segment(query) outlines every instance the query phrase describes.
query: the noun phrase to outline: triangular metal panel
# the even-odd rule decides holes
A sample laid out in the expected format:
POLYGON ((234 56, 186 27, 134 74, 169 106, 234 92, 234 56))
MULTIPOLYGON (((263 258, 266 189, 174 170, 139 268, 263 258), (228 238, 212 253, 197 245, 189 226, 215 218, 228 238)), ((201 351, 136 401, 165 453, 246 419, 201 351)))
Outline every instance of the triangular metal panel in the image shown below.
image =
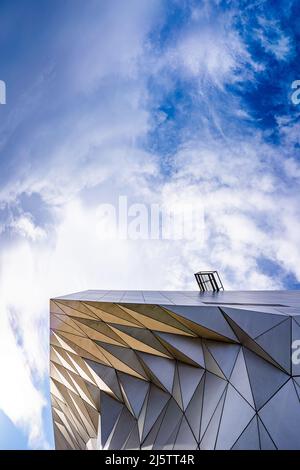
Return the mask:
POLYGON ((173 450, 195 450, 198 448, 198 444, 185 417, 184 415, 180 425, 179 431, 178 431, 173 450))
POLYGON ((206 340, 205 343, 206 347, 214 358, 221 370, 223 375, 227 378, 229 378, 234 366, 240 347, 239 345, 206 340))
POLYGON ((252 338, 255 338, 276 325, 277 325, 283 321, 285 317, 277 314, 273 314, 261 312, 257 312, 252 310, 248 310, 222 306, 222 311, 230 318, 244 331, 252 338))
POLYGON ((209 350, 208 349, 204 343, 203 345, 203 349, 205 360, 205 366, 207 370, 208 371, 214 374, 223 379, 227 379, 226 378, 223 372, 209 350))
POLYGON ((255 412, 251 406, 243 399, 233 387, 229 383, 227 390, 223 411, 219 431, 216 445, 216 449, 222 449, 229 450, 234 444, 255 414, 255 412))
POLYGON ((291 356, 290 352, 291 336, 291 318, 287 318, 287 319, 261 335, 255 338, 255 342, 257 342, 276 362, 282 366, 287 373, 291 373, 291 356))
POLYGON ((136 422, 126 407, 123 407, 121 414, 118 420, 117 425, 114 431, 109 447, 110 450, 120 450, 123 446, 129 437, 134 426, 136 422))
MULTIPOLYGON (((163 307, 171 313, 175 317, 179 319, 188 320, 196 325, 208 330, 208 338, 209 336, 209 331, 210 331, 226 338, 236 341, 236 337, 234 333, 224 318, 220 309, 216 307, 209 307, 203 306, 197 307, 165 305, 163 307)), ((206 337, 205 332, 204 333, 204 337, 206 337)), ((192 323, 191 326, 192 329, 192 323)))
POLYGON ((139 450, 140 448, 140 444, 138 427, 137 424, 135 424, 124 446, 123 445, 123 450, 139 450))
POLYGON ((165 346, 176 358, 183 361, 185 357, 191 360, 194 364, 203 367, 205 367, 204 355, 203 354, 202 342, 200 338, 187 337, 174 334, 164 333, 156 333, 156 335, 164 341, 165 346))
POLYGON ((203 405, 204 385, 205 379, 205 375, 201 380, 194 393, 186 410, 185 415, 197 441, 199 441, 199 437, 201 421, 203 405))
POLYGON ((226 395, 226 389, 224 391, 221 398, 211 419, 201 440, 200 445, 200 450, 212 450, 215 448, 216 440, 217 436, 223 409, 225 399, 226 395))
POLYGON ((300 411, 299 400, 294 387, 292 379, 290 379, 276 394, 272 399, 268 401, 264 407, 260 410, 259 415, 262 421, 269 433, 277 448, 284 450, 300 449, 300 435, 299 431, 300 415, 300 411))
MULTIPOLYGON (((182 417, 182 412, 178 405, 173 398, 168 403, 166 411, 154 444, 153 449, 164 449, 169 444, 171 436, 176 427, 180 428, 179 427, 182 417)), ((172 444, 174 446, 174 440, 172 444)))
POLYGON ((91 360, 86 359, 86 362, 101 379, 102 381, 106 383, 108 387, 116 396, 118 398, 122 401, 122 395, 119 384, 116 372, 114 368, 103 365, 91 360))
POLYGON ((169 392, 172 392, 174 376, 175 368, 175 361, 165 358, 155 356, 145 353, 141 353, 137 353, 144 364, 144 366, 147 370, 153 377, 155 379, 169 392))
POLYGON ((194 393, 202 378, 204 373, 204 369, 199 369, 195 367, 184 364, 178 363, 178 372, 181 391, 183 407, 183 409, 186 409, 194 393))
POLYGON ((265 427, 260 419, 258 417, 258 423, 260 439, 261 450, 275 450, 277 449, 275 445, 265 427))
POLYGON ((203 404, 201 423, 200 440, 202 438, 213 415, 216 409, 220 399, 228 383, 228 382, 224 380, 209 372, 206 372, 205 377, 205 384, 203 404))
POLYGON ((146 411, 144 423, 143 427, 142 440, 143 441, 147 435, 170 398, 170 395, 164 392, 160 389, 154 385, 151 385, 146 407, 146 411))
POLYGON ((124 373, 118 372, 119 382, 121 386, 122 391, 126 396, 134 413, 137 418, 140 412, 146 396, 149 389, 149 382, 141 380, 124 373))
POLYGON ((252 407, 255 408, 251 387, 243 353, 243 349, 240 349, 232 374, 230 378, 230 382, 235 388, 252 407))
POLYGON ((243 348, 244 356, 248 373, 249 379, 256 408, 259 409, 270 399, 289 378, 289 376, 277 368, 262 359, 246 348, 243 348))
POLYGON ((259 431, 258 432, 257 416, 254 416, 254 417, 250 422, 246 428, 231 449, 236 450, 260 450, 259 431))

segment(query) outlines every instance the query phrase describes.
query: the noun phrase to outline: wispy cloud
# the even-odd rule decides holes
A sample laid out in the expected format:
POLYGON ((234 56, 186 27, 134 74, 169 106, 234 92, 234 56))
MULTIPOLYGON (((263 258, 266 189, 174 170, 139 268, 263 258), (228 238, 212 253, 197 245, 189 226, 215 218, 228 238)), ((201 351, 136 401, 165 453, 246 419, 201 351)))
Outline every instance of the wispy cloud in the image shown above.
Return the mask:
POLYGON ((272 54, 277 60, 281 61, 285 61, 291 58, 295 54, 295 50, 293 40, 289 35, 284 32, 278 20, 272 19, 268 19, 264 17, 258 17, 258 27, 254 29, 254 32, 261 45, 266 52, 272 54))

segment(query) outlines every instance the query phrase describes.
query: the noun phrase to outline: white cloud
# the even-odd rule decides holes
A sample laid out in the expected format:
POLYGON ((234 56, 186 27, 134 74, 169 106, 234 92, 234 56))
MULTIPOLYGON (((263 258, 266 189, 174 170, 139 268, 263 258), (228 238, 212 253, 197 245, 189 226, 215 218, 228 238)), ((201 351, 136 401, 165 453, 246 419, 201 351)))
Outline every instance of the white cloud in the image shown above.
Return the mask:
POLYGON ((46 232, 40 227, 35 225, 30 214, 24 214, 19 217, 13 220, 9 226, 14 231, 19 235, 30 239, 33 241, 37 241, 42 239, 46 237, 46 232))
POLYGON ((190 73, 191 75, 203 80, 209 79, 217 86, 222 87, 225 82, 240 79, 236 73, 243 61, 251 59, 244 48, 243 50, 242 44, 234 33, 225 34, 227 32, 213 28, 203 28, 202 30, 198 30, 189 33, 180 40, 176 52, 176 56, 186 71, 190 73))
POLYGON ((224 144, 223 140, 214 138, 203 140, 200 135, 198 140, 189 141, 177 154, 175 160, 176 176, 168 185, 168 193, 183 194, 188 187, 195 201, 202 201, 205 215, 205 242, 203 247, 198 247, 193 244, 183 247, 182 256, 183 261, 181 270, 187 269, 191 272, 197 269, 219 269, 223 277, 226 288, 259 289, 281 288, 283 275, 291 271, 299 280, 299 269, 300 259, 296 239, 297 227, 300 222, 300 212, 296 202, 298 189, 291 186, 287 189, 281 177, 288 170, 294 172, 296 177, 295 165, 282 157, 281 149, 265 143, 259 132, 254 132, 250 138, 236 135, 224 144), (281 266, 283 271, 276 276, 267 273, 259 263, 266 259, 281 266))
MULTIPOLYGON (((128 273, 133 287, 135 282, 134 259, 137 264, 140 256, 133 246, 130 250, 123 244, 112 246, 98 242, 93 211, 80 206, 80 197, 88 199, 88 190, 95 190, 101 202, 109 201, 116 191, 129 187, 131 192, 148 193, 147 180, 156 174, 157 166, 154 157, 143 150, 137 141, 145 136, 149 128, 146 101, 146 86, 143 74, 137 70, 139 60, 144 51, 144 43, 158 2, 143 2, 132 0, 125 5, 121 0, 112 2, 105 8, 97 2, 90 2, 88 10, 95 9, 95 17, 74 16, 58 25, 50 48, 56 52, 48 74, 43 73, 43 80, 37 80, 20 108, 13 111, 4 127, 1 142, 2 146, 14 145, 12 160, 14 171, 1 186, 0 194, 1 208, 10 207, 9 216, 3 226, 18 236, 18 241, 7 243, 0 256, 1 275, 0 280, 0 370, 3 377, 0 394, 0 407, 14 423, 27 433, 30 445, 35 448, 47 446, 44 430, 43 413, 46 402, 41 381, 48 375, 48 300, 55 294, 86 288, 92 284, 109 286, 117 279, 124 282, 128 273), (50 210, 53 220, 44 227, 20 208, 20 196, 39 193, 42 206, 50 210), (52 99, 56 104, 55 123, 34 117, 52 99), (12 137, 25 122, 29 122, 34 134, 29 130, 25 140, 11 142, 12 137), (69 47, 69 54, 61 54, 60 49, 69 47), (122 270, 116 275, 116 266, 121 266, 122 270), (85 100, 92 102, 85 108, 85 100)), ((150 272, 154 276, 154 266, 150 272)))
POLYGON ((174 42, 175 44, 169 47, 164 59, 170 67, 176 68, 179 72, 187 77, 197 79, 202 87, 214 86, 222 90, 225 84, 245 81, 253 78, 253 71, 262 71, 264 67, 263 64, 254 61, 237 30, 233 27, 234 17, 237 12, 233 9, 220 13, 215 2, 205 2, 200 8, 194 9, 188 26, 180 32, 174 42))
POLYGON ((292 158, 286 158, 284 162, 284 167, 286 175, 290 178, 294 179, 300 179, 300 165, 298 161, 296 159, 292 158))
MULTIPOLYGON (((0 394, 0 398, 1 408, 4 412, 13 422, 17 426, 23 429, 28 436, 29 444, 34 447, 47 447, 47 443, 44 436, 42 428, 42 411, 46 403, 42 393, 34 386, 31 369, 26 361, 22 348, 16 344, 16 340, 15 335, 10 326, 8 321, 9 317, 9 313, 3 304, 5 302, 1 299, 0 336, 0 367, 2 379, 0 394)), ((36 353, 36 351, 31 352, 36 353)))
POLYGON ((47 367, 47 334, 39 316, 39 311, 43 297, 43 292, 39 291, 36 275, 37 253, 33 256, 34 251, 27 242, 23 242, 1 253, 0 298, 0 370, 3 378, 0 393, 0 407, 14 423, 19 426, 28 434, 29 444, 35 447, 46 447, 47 443, 43 432, 42 413, 46 403, 45 397, 39 389, 38 384, 47 367))
POLYGON ((274 19, 268 19, 264 17, 258 17, 258 22, 260 27, 254 30, 255 37, 260 41, 261 45, 265 50, 267 52, 272 54, 276 59, 280 61, 284 61, 290 58, 294 53, 294 45, 292 39, 282 29, 279 22, 274 19))

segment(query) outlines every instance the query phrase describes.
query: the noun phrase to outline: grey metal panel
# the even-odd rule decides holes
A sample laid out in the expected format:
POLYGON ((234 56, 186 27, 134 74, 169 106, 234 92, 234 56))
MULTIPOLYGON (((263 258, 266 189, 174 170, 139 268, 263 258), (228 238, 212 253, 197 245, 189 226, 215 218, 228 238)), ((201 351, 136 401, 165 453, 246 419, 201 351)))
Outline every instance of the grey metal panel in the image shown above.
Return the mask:
POLYGON ((139 450, 140 448, 140 442, 139 435, 138 426, 135 424, 128 438, 123 447, 124 450, 139 450))
POLYGON ((202 341, 198 338, 194 338, 182 336, 174 334, 166 333, 156 333, 158 337, 162 338, 164 340, 169 344, 186 356, 192 359, 192 361, 201 366, 205 367, 204 357, 203 352, 202 345, 202 341))
POLYGON ((204 369, 199 369, 195 367, 180 363, 178 365, 178 371, 181 390, 183 406, 184 409, 186 409, 199 383, 202 378, 204 373, 204 369))
POLYGON ((185 417, 183 416, 177 436, 174 447, 172 448, 175 450, 193 450, 197 449, 198 445, 198 444, 185 417))
POLYGON ((233 387, 229 383, 227 390, 224 407, 217 440, 216 449, 230 449, 246 427, 255 414, 255 412, 251 406, 243 399, 233 387))
POLYGON ((294 376, 296 377, 293 377, 294 382, 300 387, 300 377, 298 376, 294 376))
POLYGON ((200 442, 200 450, 213 450, 215 447, 218 432, 221 418, 225 399, 226 395, 226 391, 225 389, 215 411, 200 442))
POLYGON ((252 310, 245 310, 234 308, 222 307, 223 312, 224 312, 243 330, 251 337, 254 338, 268 330, 283 321, 282 316, 278 315, 261 312, 256 312, 252 310))
POLYGON ((161 449, 166 450, 172 450, 174 447, 174 443, 178 434, 182 418, 181 416, 181 418, 176 425, 176 426, 171 434, 166 441, 165 444, 161 446, 160 448, 158 443, 155 444, 154 449, 157 450, 161 449))
POLYGON ((112 450, 118 450, 122 448, 126 441, 129 437, 132 430, 135 425, 135 420, 129 412, 126 407, 123 407, 121 414, 117 423, 117 425, 112 437, 109 448, 112 450))
POLYGON ((149 389, 149 383, 140 379, 128 375, 124 373, 118 372, 119 379, 123 393, 125 393, 128 400, 135 415, 138 416, 140 412, 145 399, 147 393, 149 389))
POLYGON ((278 390, 284 383, 288 380, 289 376, 245 348, 244 349, 244 355, 251 387, 255 404, 258 409, 262 407, 278 390))
POLYGON ((214 358, 210 352, 207 348, 205 344, 203 345, 203 349, 205 360, 205 368, 210 372, 214 374, 223 379, 227 379, 226 378, 223 372, 214 358))
POLYGON ((199 440, 200 427, 202 414, 203 405, 204 385, 205 380, 203 376, 200 382, 196 389, 194 394, 186 410, 185 414, 188 420, 190 426, 196 439, 199 440))
POLYGON ((234 341, 237 340, 232 330, 224 318, 220 310, 216 307, 198 307, 176 306, 167 306, 163 306, 173 312, 203 327, 211 330, 234 341))
POLYGON ((262 409, 259 414, 270 435, 278 448, 283 449, 300 449, 300 434, 299 430, 300 416, 300 410, 299 401, 291 378, 277 393, 262 409))
POLYGON ((170 398, 170 395, 164 392, 157 387, 153 385, 150 386, 150 391, 148 399, 144 425, 143 430, 142 440, 144 440, 146 436, 155 422, 162 411, 164 407, 170 398))
POLYGON ((178 367, 176 366, 174 377, 173 389, 172 390, 172 395, 174 399, 180 408, 183 410, 183 406, 181 390, 180 384, 178 371, 178 367))
POLYGON ((201 439, 214 412, 223 393, 228 382, 224 380, 210 373, 211 372, 206 372, 205 377, 205 385, 204 394, 202 415, 201 424, 201 429, 200 437, 201 439))
POLYGON ((96 341, 97 344, 101 345, 101 347, 109 352, 114 356, 137 372, 142 376, 144 376, 145 372, 140 362, 136 353, 131 349, 106 343, 100 342, 101 341, 96 341))
MULTIPOLYGON (((167 447, 170 442, 170 438, 175 428, 179 429, 179 427, 182 417, 182 412, 175 400, 171 398, 168 403, 166 411, 158 433, 156 437, 155 443, 153 449, 162 449, 167 447)), ((174 439, 172 444, 174 446, 174 439)))
POLYGON ((219 342, 207 340, 206 339, 205 344, 220 367, 224 375, 228 378, 230 375, 234 366, 240 347, 239 345, 233 344, 226 344, 219 342))
POLYGON ((85 359, 86 362, 103 381, 114 393, 117 397, 121 399, 122 398, 122 394, 119 385, 116 372, 115 369, 111 368, 112 367, 105 366, 94 361, 87 359, 85 359))
POLYGON ((154 423, 150 431, 144 440, 141 446, 143 450, 152 450, 159 430, 162 422, 163 421, 167 405, 166 404, 162 411, 159 415, 157 419, 154 423))
POLYGON ((257 418, 255 415, 254 417, 248 425, 232 448, 232 449, 237 450, 260 450, 259 436, 257 418))
POLYGON ((138 355, 146 365, 155 378, 171 393, 172 391, 175 369, 175 361, 165 358, 152 355, 147 353, 143 353, 139 352, 138 355))
POLYGON ((231 384, 235 387, 238 392, 243 396, 253 408, 255 407, 251 388, 248 374, 246 366, 242 348, 238 355, 238 357, 231 376, 230 379, 231 384))
POLYGON ((258 423, 260 439, 261 446, 261 450, 275 450, 277 449, 275 445, 259 417, 258 419, 258 423))
MULTIPOLYGON (((143 405, 138 418, 138 427, 140 440, 142 443, 143 435, 145 434, 144 432, 144 428, 146 416, 148 402, 150 391, 150 390, 149 390, 146 397, 145 398, 143 405)), ((151 389, 151 385, 150 388, 151 389)))
POLYGON ((291 356, 290 352, 291 336, 291 318, 288 318, 282 322, 256 338, 255 340, 271 357, 275 359, 277 363, 281 365, 289 374, 291 370, 291 356))
POLYGON ((244 332, 233 320, 228 317, 227 316, 228 321, 232 327, 241 344, 259 356, 263 359, 276 366, 276 367, 280 367, 279 366, 276 362, 260 345, 256 343, 255 339, 253 339, 244 332))
POLYGON ((123 408, 122 404, 105 393, 101 391, 101 411, 100 415, 101 423, 101 444, 103 448, 115 424, 121 413, 123 408))

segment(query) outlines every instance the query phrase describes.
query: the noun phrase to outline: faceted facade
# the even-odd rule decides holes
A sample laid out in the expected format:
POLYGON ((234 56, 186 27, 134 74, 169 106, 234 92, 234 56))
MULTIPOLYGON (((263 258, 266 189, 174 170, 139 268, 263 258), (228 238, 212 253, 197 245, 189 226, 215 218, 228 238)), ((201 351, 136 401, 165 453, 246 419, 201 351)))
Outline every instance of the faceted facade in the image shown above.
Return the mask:
POLYGON ((51 300, 51 393, 56 449, 201 449, 300 449, 300 364, 292 348, 300 338, 300 293, 296 291, 268 291, 201 293, 197 292, 103 291, 87 291, 51 300))

